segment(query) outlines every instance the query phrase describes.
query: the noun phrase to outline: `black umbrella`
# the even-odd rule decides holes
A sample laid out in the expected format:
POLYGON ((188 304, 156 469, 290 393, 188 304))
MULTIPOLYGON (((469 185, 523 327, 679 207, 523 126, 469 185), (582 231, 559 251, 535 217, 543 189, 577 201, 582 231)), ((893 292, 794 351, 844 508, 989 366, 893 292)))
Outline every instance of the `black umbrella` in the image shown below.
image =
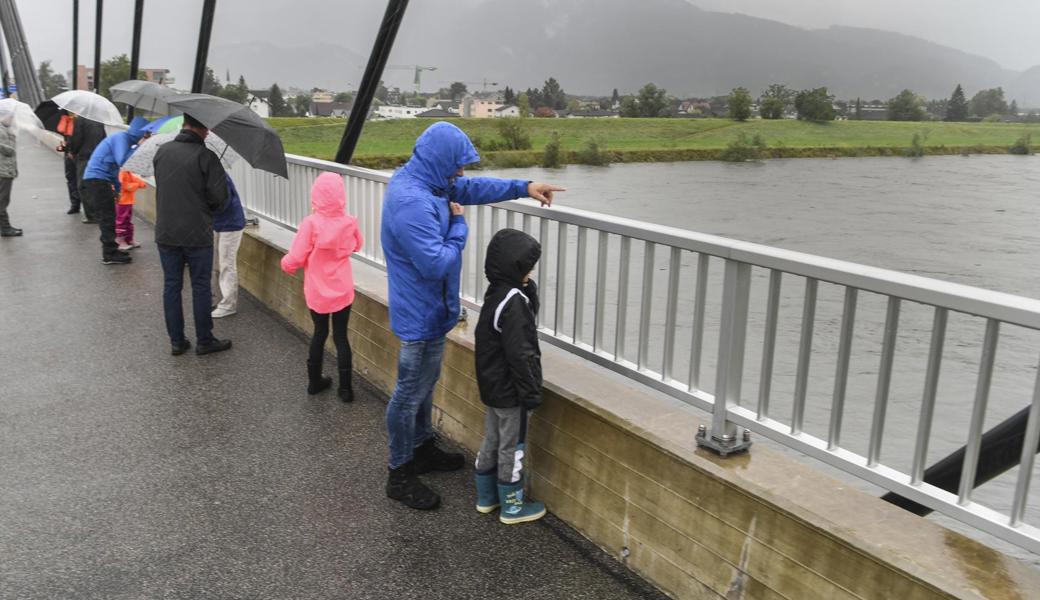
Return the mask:
POLYGON ((287 178, 288 172, 283 145, 277 133, 249 108, 234 101, 205 94, 181 94, 166 99, 171 111, 180 111, 196 119, 218 135, 252 166, 287 178))
POLYGON ((164 114, 179 113, 179 111, 172 111, 167 102, 168 98, 182 95, 181 93, 153 82, 141 80, 127 80, 110 87, 110 94, 113 101, 127 104, 145 111, 157 114, 164 114))
POLYGON ((62 114, 62 110, 56 103, 51 100, 46 100, 38 105, 34 112, 43 124, 45 129, 49 131, 56 132, 62 114))

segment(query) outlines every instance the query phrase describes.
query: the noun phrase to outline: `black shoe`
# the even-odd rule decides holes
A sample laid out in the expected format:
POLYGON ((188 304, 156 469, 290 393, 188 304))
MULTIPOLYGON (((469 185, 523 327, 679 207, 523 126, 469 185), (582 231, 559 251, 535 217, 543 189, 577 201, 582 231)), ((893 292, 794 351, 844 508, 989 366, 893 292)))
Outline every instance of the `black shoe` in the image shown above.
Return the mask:
POLYGON ((0 229, 0 237, 17 237, 23 235, 23 230, 18 228, 10 227, 7 227, 0 229))
POLYGON ((128 264, 132 262, 132 257, 126 253, 115 253, 102 259, 102 264, 107 265, 128 264))
POLYGON ((68 215, 77 214, 81 211, 79 207, 70 207, 66 213, 68 215))
POLYGON ((417 477, 414 471, 413 463, 408 463, 396 469, 389 469, 386 491, 387 496, 402 503, 411 508, 422 510, 431 510, 440 505, 440 497, 417 477))
POLYGON ((191 346, 190 341, 185 339, 180 344, 171 343, 171 355, 178 356, 184 354, 191 346))
POLYGON ((232 340, 220 340, 215 338, 211 341, 204 344, 200 343, 196 348, 196 355, 204 355, 229 350, 232 346, 232 340))
POLYGON ((339 380, 338 395, 341 400, 345 403, 353 402, 354 398, 354 394, 352 384, 352 374, 350 369, 339 370, 339 380))
POLYGON ((436 446, 435 439, 431 438, 415 449, 413 462, 415 473, 422 474, 432 471, 440 471, 445 472, 459 470, 465 465, 465 459, 462 454, 445 452, 436 446))
POLYGON ((92 224, 97 224, 97 221, 91 218, 83 218, 82 221, 83 224, 94 225, 92 224))
POLYGON ((307 360, 308 381, 309 381, 307 390, 308 394, 313 395, 317 394, 331 387, 332 381, 331 377, 322 375, 322 361, 314 362, 307 360))

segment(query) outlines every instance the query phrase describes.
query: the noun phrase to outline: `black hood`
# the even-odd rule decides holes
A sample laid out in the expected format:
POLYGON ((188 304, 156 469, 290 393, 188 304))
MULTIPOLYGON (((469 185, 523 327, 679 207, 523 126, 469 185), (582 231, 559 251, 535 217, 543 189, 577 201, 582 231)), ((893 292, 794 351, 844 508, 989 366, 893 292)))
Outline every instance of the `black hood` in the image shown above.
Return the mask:
POLYGON ((524 232, 513 229, 504 229, 497 232, 493 237, 487 249, 484 269, 487 279, 493 283, 502 283, 515 287, 522 287, 524 277, 529 274, 539 260, 541 252, 540 244, 532 237, 524 232))

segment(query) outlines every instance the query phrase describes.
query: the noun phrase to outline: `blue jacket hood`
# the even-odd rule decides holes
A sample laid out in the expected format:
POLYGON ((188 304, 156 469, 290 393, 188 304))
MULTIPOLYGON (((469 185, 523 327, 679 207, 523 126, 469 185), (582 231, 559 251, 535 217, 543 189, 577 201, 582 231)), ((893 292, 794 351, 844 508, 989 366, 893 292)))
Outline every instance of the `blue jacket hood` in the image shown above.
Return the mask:
POLYGON ((459 168, 478 162, 480 157, 467 135, 455 125, 443 121, 432 124, 417 140, 411 158, 403 168, 411 175, 429 186, 431 190, 440 195, 448 190, 452 178, 459 168))
POLYGON ((127 132, 128 136, 132 139, 133 143, 135 143, 140 140, 145 131, 145 127, 149 125, 149 121, 142 117, 135 117, 129 125, 127 132))

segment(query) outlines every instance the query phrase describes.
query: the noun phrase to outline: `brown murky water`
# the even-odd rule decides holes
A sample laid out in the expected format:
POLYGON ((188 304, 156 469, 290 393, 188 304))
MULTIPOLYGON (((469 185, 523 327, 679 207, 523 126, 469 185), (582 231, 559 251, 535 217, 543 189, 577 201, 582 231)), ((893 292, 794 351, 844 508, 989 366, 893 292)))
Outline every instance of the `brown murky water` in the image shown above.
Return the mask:
MULTIPOLYGON (((604 168, 572 166, 559 170, 530 169, 491 171, 483 174, 556 182, 570 188, 556 200, 559 204, 925 276, 1035 298, 1040 297, 1040 226, 1040 158, 1009 156, 776 160, 743 164, 704 162, 614 165, 604 168)), ((906 471, 912 455, 932 321, 931 308, 903 303, 882 458, 884 463, 906 471)), ((951 314, 929 458, 932 463, 964 443, 975 390, 984 321, 951 314)), ((871 294, 860 294, 842 445, 864 454, 874 402, 886 301, 871 294)), ((1007 326, 1001 332, 986 424, 988 428, 1030 403, 1040 348, 1040 333, 1007 326)), ((820 283, 806 414, 806 431, 822 437, 827 433, 843 290, 820 283)), ((772 391, 772 413, 785 422, 790 418, 805 280, 789 276, 784 280, 772 391)), ((753 283, 743 401, 752 407, 757 399, 766 273, 756 271, 753 283)), ((975 500, 1004 512, 1010 509, 1017 468, 978 489, 975 500)), ((709 298, 704 381, 713 381, 713 360, 718 326, 709 298)), ((676 372, 685 377, 691 324, 681 318, 677 328, 676 372)), ((1039 566, 1040 558, 938 517, 932 517, 1039 566)), ((684 257, 679 315, 692 314, 692 285, 686 270, 695 262, 684 257)), ((1040 465, 1034 474, 1028 523, 1040 526, 1040 465)), ((640 273, 633 270, 630 298, 639 298, 640 273)), ((654 314, 651 338, 657 340, 665 324, 654 314)), ((667 272, 666 252, 658 252, 655 269, 667 272)), ((655 280, 655 307, 664 287, 660 273, 655 280)), ((607 279, 609 309, 618 285, 607 279)), ((641 247, 633 246, 633 265, 641 265, 641 247)), ((546 288, 552 288, 555 274, 545 273, 546 288)), ((629 327, 638 321, 637 312, 630 312, 629 327)), ((651 364, 661 356, 657 349, 651 351, 651 364)), ((613 339, 612 323, 608 323, 607 339, 613 339)), ((715 268, 712 283, 721 281, 715 268)), ((568 315, 574 302, 565 300, 568 315)), ((609 271, 617 269, 613 254, 609 271)))

